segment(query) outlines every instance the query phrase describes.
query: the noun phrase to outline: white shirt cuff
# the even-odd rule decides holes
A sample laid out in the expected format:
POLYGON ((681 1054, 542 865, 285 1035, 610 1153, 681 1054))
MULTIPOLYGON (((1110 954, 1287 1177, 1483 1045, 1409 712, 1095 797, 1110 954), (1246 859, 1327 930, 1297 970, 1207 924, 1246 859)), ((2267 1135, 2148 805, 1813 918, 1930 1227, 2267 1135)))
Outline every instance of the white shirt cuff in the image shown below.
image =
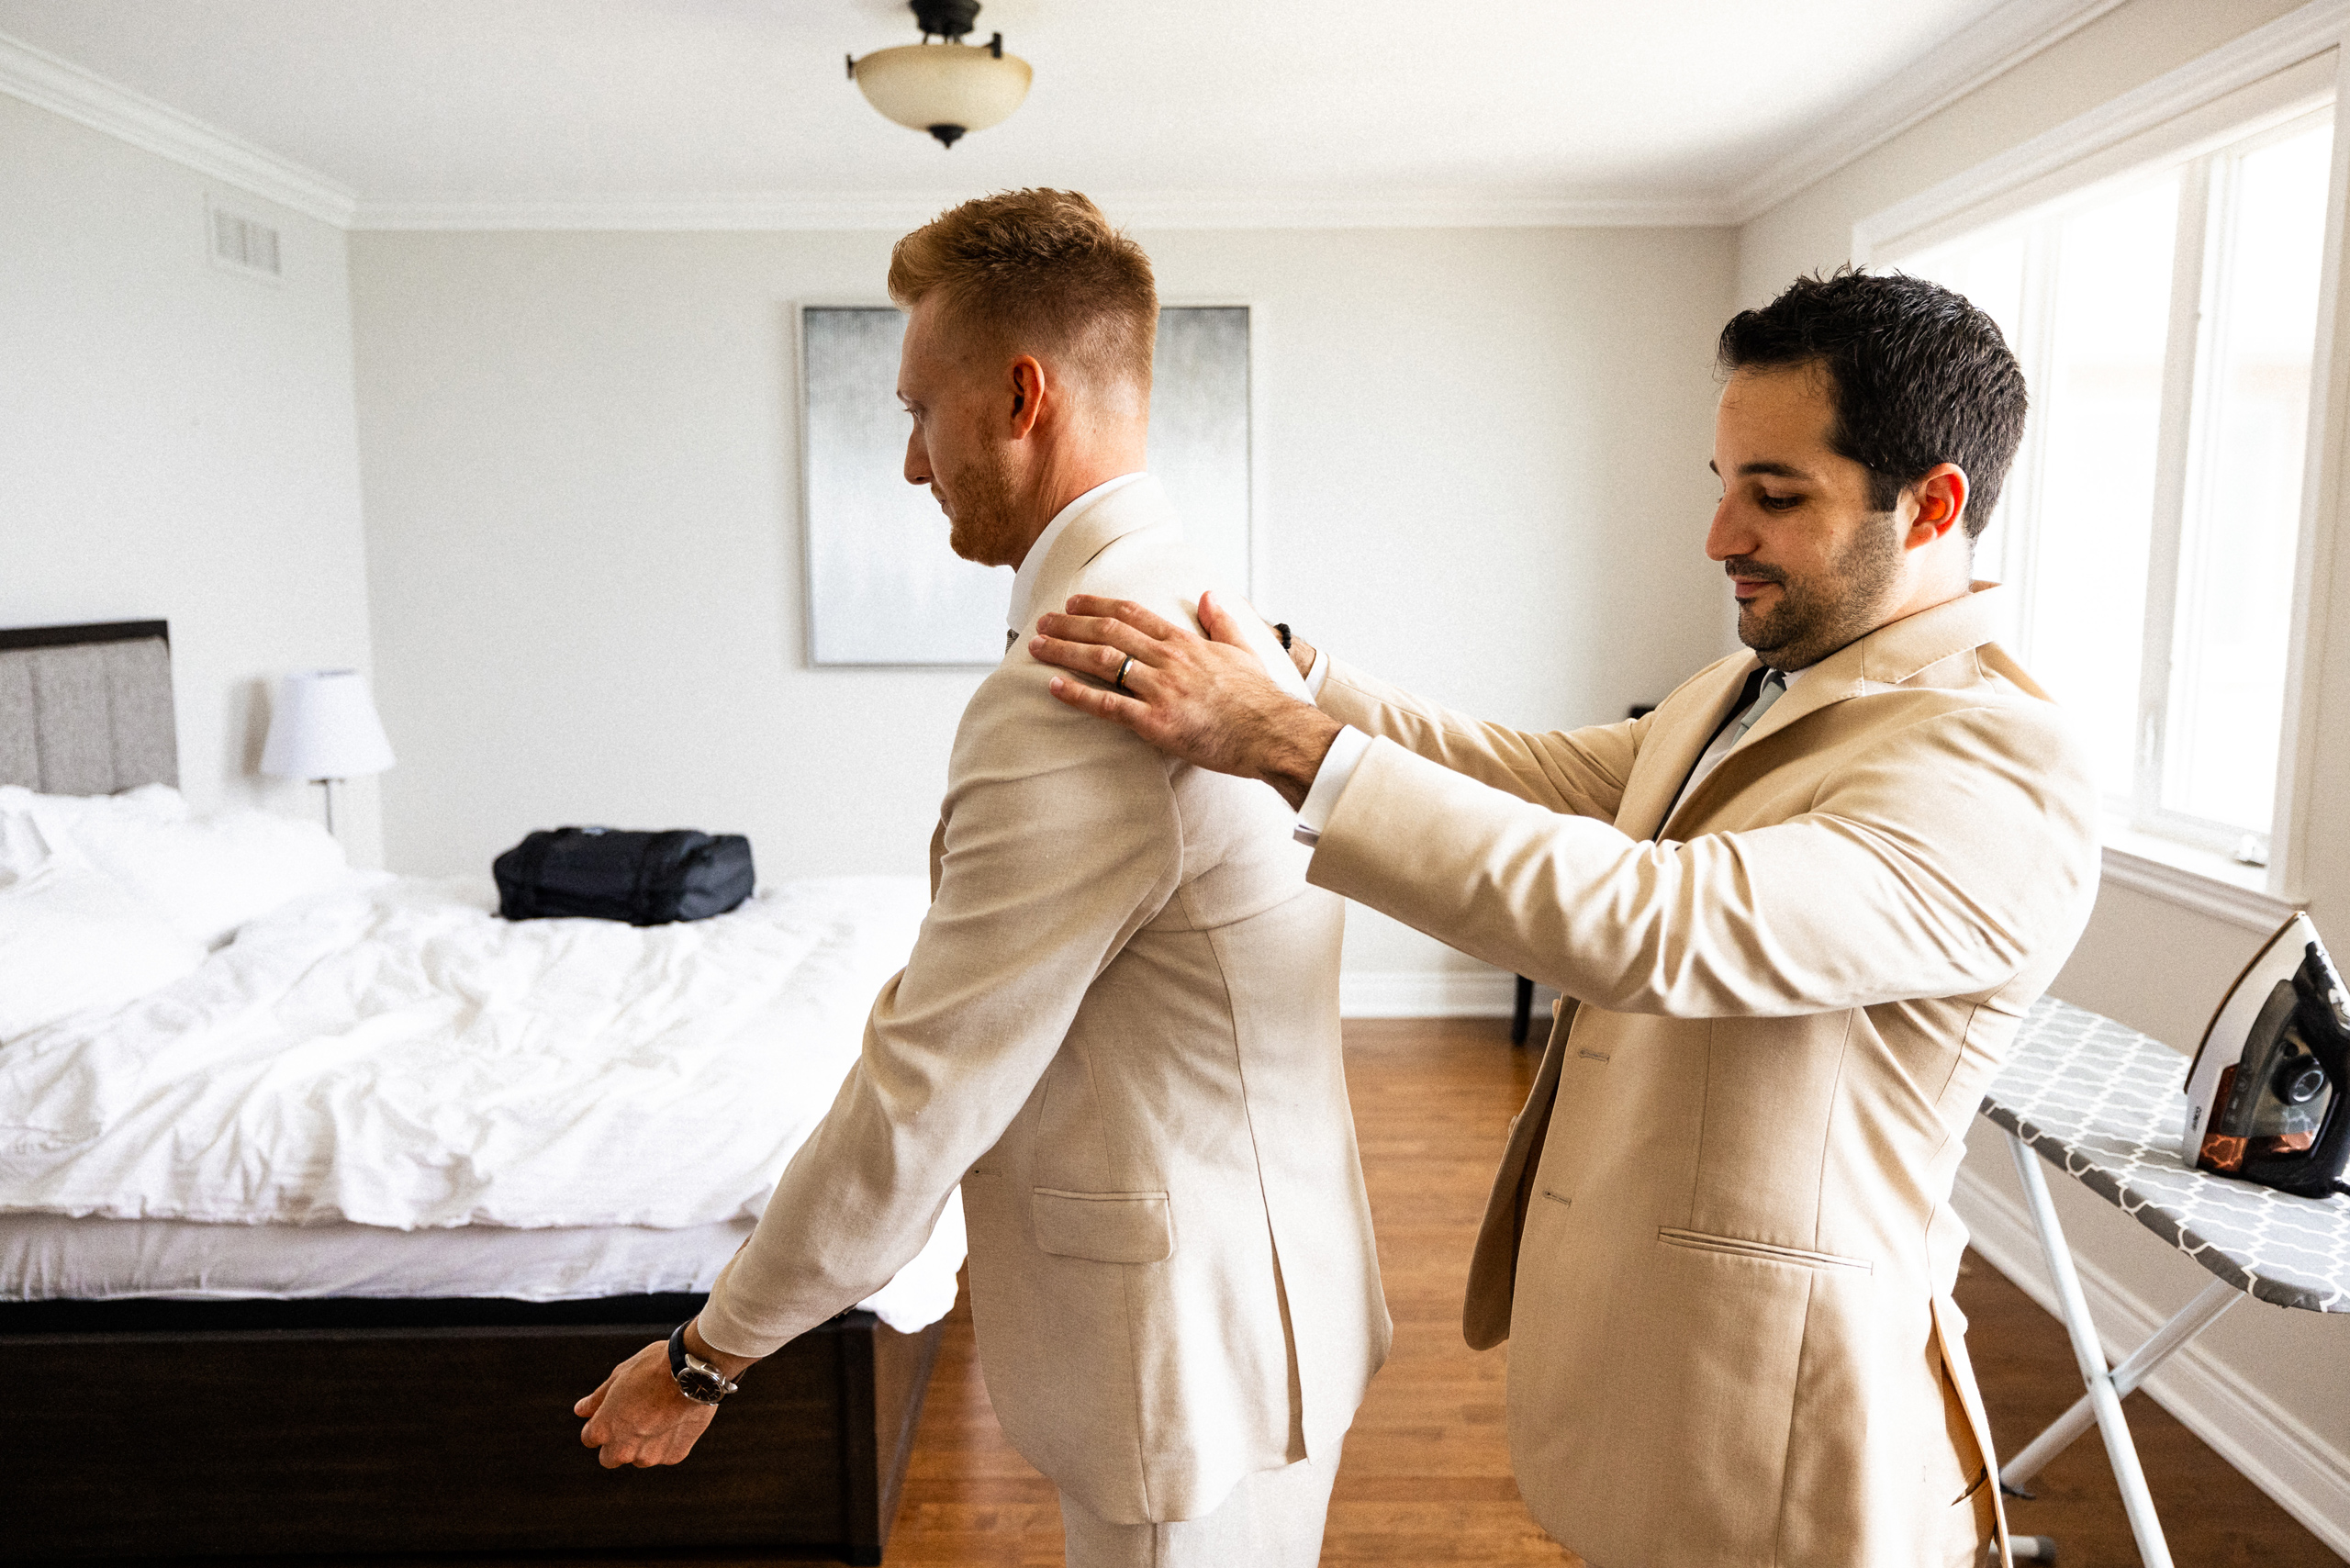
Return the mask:
MULTIPOLYGON (((1326 827, 1340 797, 1371 744, 1372 737, 1348 725, 1337 735, 1318 769, 1307 797, 1302 806, 1293 835, 1297 842, 1310 846, 1317 844, 1321 832, 1326 827)), ((1317 651, 1316 671, 1323 663, 1317 651)))
POLYGON ((1304 684, 1310 700, 1317 702, 1328 672, 1329 660, 1326 650, 1316 647, 1312 663, 1304 677, 1304 684))

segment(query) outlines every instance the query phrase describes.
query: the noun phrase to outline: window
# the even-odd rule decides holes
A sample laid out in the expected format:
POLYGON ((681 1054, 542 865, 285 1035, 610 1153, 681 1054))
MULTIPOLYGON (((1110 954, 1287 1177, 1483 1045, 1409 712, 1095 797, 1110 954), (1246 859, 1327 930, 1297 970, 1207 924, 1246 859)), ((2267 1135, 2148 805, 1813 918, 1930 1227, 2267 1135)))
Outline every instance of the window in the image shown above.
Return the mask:
POLYGON ((1953 236, 1885 255, 1883 264, 1941 282, 1965 295, 1998 321, 2032 389, 2032 413, 2014 472, 1977 549, 1977 574, 2014 585, 2017 655, 2078 717, 2097 757, 2110 814, 2125 829, 2265 867, 2279 783, 2313 365, 2321 330, 2321 289, 2331 175, 2333 111, 2300 105, 2296 113, 1953 236))

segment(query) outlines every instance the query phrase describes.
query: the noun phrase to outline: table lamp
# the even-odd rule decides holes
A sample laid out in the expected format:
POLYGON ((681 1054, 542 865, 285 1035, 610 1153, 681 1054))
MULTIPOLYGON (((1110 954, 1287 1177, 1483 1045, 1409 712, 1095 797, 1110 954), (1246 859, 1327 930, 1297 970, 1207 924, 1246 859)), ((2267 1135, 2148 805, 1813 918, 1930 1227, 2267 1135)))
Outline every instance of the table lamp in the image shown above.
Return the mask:
POLYGON ((327 829, 333 833, 333 784, 348 778, 379 773, 393 767, 395 758, 364 678, 356 670, 345 668, 296 672, 282 679, 265 742, 260 769, 268 776, 315 781, 325 787, 327 829))

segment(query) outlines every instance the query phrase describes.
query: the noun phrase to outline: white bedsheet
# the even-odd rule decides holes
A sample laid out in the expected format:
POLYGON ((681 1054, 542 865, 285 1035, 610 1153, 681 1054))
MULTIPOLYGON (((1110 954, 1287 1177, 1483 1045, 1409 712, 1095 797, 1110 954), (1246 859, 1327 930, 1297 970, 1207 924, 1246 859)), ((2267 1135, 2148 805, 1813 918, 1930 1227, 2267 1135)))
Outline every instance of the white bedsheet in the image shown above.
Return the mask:
POLYGON ((0 1212, 299 1225, 338 1221, 405 1231, 469 1226, 690 1229, 753 1218, 856 1057, 872 998, 910 951, 927 900, 918 878, 829 879, 783 883, 716 920, 640 930, 603 921, 500 922, 487 884, 374 877, 304 899, 247 926, 194 973, 104 1018, 76 1017, 0 1047, 0 1212))
MULTIPOLYGON (((196 1300, 329 1297, 499 1297, 537 1302, 706 1291, 754 1224, 748 1218, 678 1229, 625 1226, 520 1229, 488 1226, 402 1231, 343 1223, 302 1226, 220 1225, 175 1220, 128 1220, 0 1214, 0 1300, 164 1298, 196 1300)), ((884 1288, 860 1304, 900 1332, 913 1333, 944 1316, 954 1305, 965 1240, 959 1202, 951 1200, 927 1247, 884 1288)))

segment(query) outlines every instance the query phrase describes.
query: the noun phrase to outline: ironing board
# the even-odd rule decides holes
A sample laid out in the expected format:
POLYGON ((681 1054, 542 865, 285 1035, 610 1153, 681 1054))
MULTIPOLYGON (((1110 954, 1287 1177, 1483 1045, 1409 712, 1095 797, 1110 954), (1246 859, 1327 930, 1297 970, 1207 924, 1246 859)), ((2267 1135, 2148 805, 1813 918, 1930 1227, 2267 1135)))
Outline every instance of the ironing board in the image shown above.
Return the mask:
MULTIPOLYGON (((2165 1045, 2113 1021, 2052 999, 2042 999, 2022 1024, 2008 1064, 1987 1092, 1981 1111, 2006 1133, 2087 1389, 2080 1400, 2001 1468, 2001 1485, 2014 1495, 2093 1423, 2101 1432, 2142 1560, 2150 1568, 2173 1567, 2120 1402, 2165 1361, 2246 1294, 2288 1309, 2350 1313, 2350 1198, 2311 1200, 2188 1169, 2178 1159, 2186 1115, 2186 1058, 2165 1045), (2203 1266, 2214 1276, 2196 1297, 2120 1363, 2109 1370, 2042 1170, 2042 1160, 2060 1169, 2203 1266)), ((2034 1560, 2019 1538, 2019 1560, 2034 1560)))

